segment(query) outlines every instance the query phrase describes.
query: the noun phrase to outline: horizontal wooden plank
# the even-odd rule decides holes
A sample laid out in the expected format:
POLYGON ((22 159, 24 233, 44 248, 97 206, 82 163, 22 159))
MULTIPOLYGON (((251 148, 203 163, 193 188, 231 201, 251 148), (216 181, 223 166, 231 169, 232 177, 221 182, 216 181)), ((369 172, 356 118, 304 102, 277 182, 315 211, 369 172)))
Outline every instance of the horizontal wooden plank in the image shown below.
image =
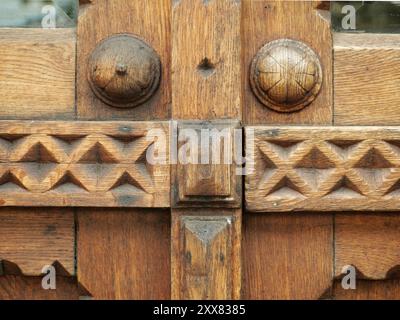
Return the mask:
POLYGON ((75 29, 14 29, 2 28, 0 32, 0 79, 1 83, 0 90, 0 119, 73 119, 75 115, 75 80, 76 38, 75 29))
POLYGON ((246 137, 248 159, 247 168, 255 168, 246 178, 246 206, 251 211, 300 211, 304 210, 319 211, 363 210, 398 210, 400 204, 400 128, 394 127, 246 127, 246 137))
POLYGON ((0 208, 0 261, 6 261, 16 265, 20 272, 25 275, 36 276, 41 275, 43 266, 51 265, 57 261, 71 275, 75 274, 75 232, 74 213, 72 208, 48 208, 44 209, 38 208, 0 208))
POLYGON ((354 34, 336 33, 334 39, 334 123, 340 125, 400 125, 400 106, 398 102, 400 98, 400 93, 398 89, 400 85, 400 34, 354 34))
POLYGON ((154 123, 148 122, 46 122, 2 121, 0 125, 0 205, 7 206, 90 206, 121 207, 169 207, 169 176, 168 153, 169 125, 165 122, 154 123), (165 164, 151 164, 147 161, 146 154, 150 147, 154 146, 155 141, 161 133, 165 139, 165 150, 159 149, 158 156, 165 158, 165 164))

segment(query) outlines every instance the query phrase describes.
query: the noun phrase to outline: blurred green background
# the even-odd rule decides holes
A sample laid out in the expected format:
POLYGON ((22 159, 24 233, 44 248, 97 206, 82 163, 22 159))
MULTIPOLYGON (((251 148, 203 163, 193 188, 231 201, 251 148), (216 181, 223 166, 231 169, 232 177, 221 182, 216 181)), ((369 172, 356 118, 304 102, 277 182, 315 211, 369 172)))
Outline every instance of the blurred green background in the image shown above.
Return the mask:
POLYGON ((78 0, 0 0, 0 27, 41 27, 42 18, 46 15, 42 12, 42 8, 47 5, 53 5, 56 11, 56 28, 67 28, 76 26, 78 5, 78 0))
POLYGON ((334 31, 343 32, 361 32, 384 33, 400 33, 400 1, 331 1, 332 23, 332 27, 334 31), (341 13, 344 5, 352 5, 356 10, 356 30, 344 30, 342 27, 342 19, 346 14, 341 13))

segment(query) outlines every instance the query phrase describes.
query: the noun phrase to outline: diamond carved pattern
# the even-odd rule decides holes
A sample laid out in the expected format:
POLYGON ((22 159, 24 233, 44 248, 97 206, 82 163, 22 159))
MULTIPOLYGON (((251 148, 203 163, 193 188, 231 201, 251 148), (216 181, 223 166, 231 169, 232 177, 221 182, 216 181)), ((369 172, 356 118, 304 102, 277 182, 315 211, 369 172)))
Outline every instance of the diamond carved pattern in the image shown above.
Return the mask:
MULTIPOLYGON (((398 210, 400 203, 400 130, 392 128, 388 129, 364 127, 360 128, 342 127, 283 127, 279 128, 249 127, 245 130, 255 130, 255 140, 252 152, 255 165, 254 172, 246 177, 246 204, 248 209, 252 211, 288 211, 313 210, 317 211, 348 210, 398 210)), ((251 141, 245 142, 251 146, 251 141)))
POLYGON ((151 165, 146 162, 146 152, 157 138, 147 134, 150 129, 162 129, 168 138, 168 125, 164 123, 148 123, 138 122, 128 124, 117 122, 36 122, 30 123, 6 121, 0 124, 0 205, 93 206, 116 206, 169 207, 169 165, 151 165), (8 132, 19 132, 12 135, 8 132))

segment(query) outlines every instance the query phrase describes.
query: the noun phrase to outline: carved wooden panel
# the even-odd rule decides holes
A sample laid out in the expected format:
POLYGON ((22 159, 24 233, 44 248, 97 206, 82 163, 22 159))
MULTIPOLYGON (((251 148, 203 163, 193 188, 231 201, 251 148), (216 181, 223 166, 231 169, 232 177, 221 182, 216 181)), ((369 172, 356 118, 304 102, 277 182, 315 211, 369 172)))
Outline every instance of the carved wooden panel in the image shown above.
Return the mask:
POLYGON ((246 200, 247 208, 252 211, 285 211, 308 210, 326 211, 353 210, 398 210, 400 203, 400 128, 391 127, 246 127, 246 133, 248 137, 246 142, 250 152, 248 166, 254 168, 253 172, 246 177, 246 200), (255 138, 254 145, 250 134, 254 131, 255 138))
MULTIPOLYGON (((0 123, 0 204, 4 206, 72 206, 141 207, 169 207, 169 164, 150 164, 146 159, 146 151, 155 144, 156 136, 163 132, 168 145, 168 123, 124 122, 24 122, 6 121, 0 123)), ((159 158, 168 161, 167 149, 158 148, 159 158)))
POLYGON ((178 140, 177 163, 174 171, 175 179, 175 188, 173 191, 174 204, 178 207, 190 206, 213 207, 217 206, 232 207, 240 207, 241 203, 241 176, 237 174, 234 161, 235 147, 234 139, 235 137, 234 129, 238 127, 238 121, 230 121, 196 122, 180 122, 178 126, 178 140))
POLYGON ((172 294, 172 299, 238 299, 240 294, 240 220, 239 215, 211 215, 207 215, 202 209, 201 216, 174 213, 173 218, 173 227, 179 237, 173 239, 172 271, 173 275, 172 294))

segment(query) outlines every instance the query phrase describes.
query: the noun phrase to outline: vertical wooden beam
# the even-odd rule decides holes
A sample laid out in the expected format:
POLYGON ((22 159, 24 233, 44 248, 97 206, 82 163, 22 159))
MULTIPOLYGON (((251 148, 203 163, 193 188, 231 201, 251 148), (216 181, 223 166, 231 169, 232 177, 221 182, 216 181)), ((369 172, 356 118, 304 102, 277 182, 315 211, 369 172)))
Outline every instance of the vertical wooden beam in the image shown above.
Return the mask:
MULTIPOLYGON (((244 88, 243 118, 246 125, 267 124, 281 125, 332 124, 332 44, 328 11, 320 11, 317 1, 292 1, 242 0, 242 65, 246 68, 242 73, 244 88), (299 41, 309 47, 318 57, 321 63, 323 80, 321 90, 314 101, 303 109, 296 112, 276 112, 262 104, 252 91, 249 78, 252 59, 265 44, 283 38, 299 41)), ((284 213, 277 215, 269 213, 259 214, 248 212, 243 216, 243 238, 242 249, 244 253, 243 266, 244 279, 243 288, 243 299, 317 299, 330 287, 333 271, 333 217, 326 213, 284 213)))
MULTIPOLYGON (((240 299, 241 281, 240 245, 241 205, 240 177, 233 177, 230 165, 196 164, 183 165, 179 164, 175 168, 178 179, 174 180, 176 185, 172 187, 175 208, 172 209, 172 299, 240 299)), ((190 125, 182 124, 182 128, 189 127, 195 130, 216 128, 221 129, 215 120, 232 119, 234 124, 240 119, 241 111, 240 17, 241 13, 241 2, 237 0, 181 0, 174 1, 172 27, 172 83, 173 101, 172 112, 174 120, 193 120, 190 125)), ((227 127, 235 127, 227 123, 227 127)))
MULTIPOLYGON (((83 7, 79 17, 78 28, 77 109, 78 119, 103 120, 169 120, 171 95, 170 80, 170 44, 171 0, 148 1, 144 0, 93 0, 82 1, 83 7), (128 34, 142 40, 155 51, 160 60, 161 68, 160 83, 152 97, 140 105, 133 107, 120 108, 112 107, 98 99, 90 87, 88 80, 89 59, 93 51, 100 42, 117 34, 128 34)), ((120 210, 116 209, 81 209, 77 212, 79 225, 77 245, 78 249, 78 279, 91 293, 95 299, 170 299, 170 217, 167 211, 160 209, 145 210, 141 209, 120 210)), ((109 58, 108 63, 118 63, 109 58)))

